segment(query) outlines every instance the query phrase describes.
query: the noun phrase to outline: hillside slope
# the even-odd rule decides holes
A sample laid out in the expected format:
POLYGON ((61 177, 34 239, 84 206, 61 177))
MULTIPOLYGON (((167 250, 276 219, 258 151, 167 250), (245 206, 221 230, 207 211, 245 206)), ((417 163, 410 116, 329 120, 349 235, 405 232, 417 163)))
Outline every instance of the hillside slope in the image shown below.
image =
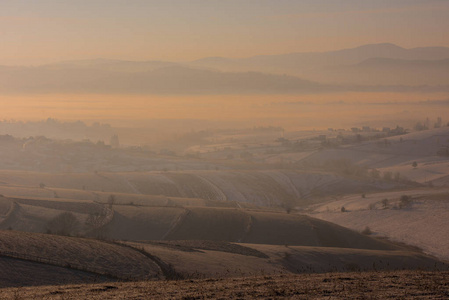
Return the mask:
POLYGON ((376 240, 339 226, 303 215, 258 211, 230 208, 202 208, 198 207, 180 208, 126 208, 126 217, 124 211, 118 207, 112 222, 106 226, 107 235, 114 239, 139 240, 206 240, 266 244, 335 247, 386 250, 399 249, 391 244, 376 240), (120 229, 123 223, 124 229, 120 229))
POLYGON ((449 126, 439 128, 414 132, 405 135, 390 137, 382 140, 362 142, 358 144, 323 150, 315 153, 303 159, 304 162, 316 165, 321 165, 326 162, 331 161, 345 160, 357 165, 360 165, 385 171, 398 172, 403 176, 408 179, 422 183, 432 183, 436 185, 443 186, 448 183, 449 169, 449 156, 446 151, 449 149, 449 126), (413 162, 417 162, 417 168, 412 166, 413 162))
POLYGON ((419 247, 425 252, 445 260, 449 260, 449 242, 447 238, 449 234, 449 203, 448 199, 449 189, 428 189, 413 190, 368 194, 363 198, 358 195, 351 195, 323 204, 311 208, 311 216, 332 222, 352 229, 362 231, 367 225, 375 235, 384 236, 392 240, 419 247), (405 203, 400 200, 403 195, 410 197, 410 203, 405 203), (345 214, 340 211, 341 207, 347 208, 345 214))
POLYGON ((39 261, 53 265, 67 267, 77 270, 84 270, 98 274, 109 275, 119 278, 126 279, 155 279, 163 276, 161 270, 157 264, 146 256, 139 252, 131 248, 97 240, 61 236, 45 234, 31 233, 12 231, 0 231, 0 255, 16 258, 39 261))
POLYGON ((0 289, 8 287, 38 286, 47 285, 61 285, 70 283, 73 284, 81 284, 105 282, 110 282, 115 280, 111 278, 94 273, 85 272, 69 268, 50 265, 29 261, 2 256, 0 256, 0 289))
POLYGON ((447 270, 449 265, 441 262, 432 257, 408 250, 368 250, 328 247, 315 247, 301 246, 231 243, 223 242, 201 241, 177 241, 163 242, 129 243, 133 246, 141 248, 156 256, 173 267, 179 275, 188 278, 217 278, 261 275, 284 274, 316 273, 338 271, 361 271, 415 269, 426 270, 447 270))

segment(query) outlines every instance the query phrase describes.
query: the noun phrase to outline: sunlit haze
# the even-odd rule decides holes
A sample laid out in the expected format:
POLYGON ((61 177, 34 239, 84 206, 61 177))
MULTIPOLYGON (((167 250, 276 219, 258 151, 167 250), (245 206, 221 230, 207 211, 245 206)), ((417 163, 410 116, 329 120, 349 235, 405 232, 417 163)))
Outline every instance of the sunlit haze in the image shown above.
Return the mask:
POLYGON ((14 1, 0 1, 0 64, 17 65, 39 64, 64 60, 102 58, 132 60, 154 60, 187 61, 210 56, 245 57, 263 54, 278 54, 295 52, 324 51, 355 47, 365 44, 388 42, 407 48, 430 46, 449 46, 447 35, 449 6, 447 1, 431 0, 360 1, 356 0, 340 0, 336 1, 318 0, 297 1, 293 0, 203 1, 196 0, 190 1, 177 0, 171 1, 121 1, 111 0, 79 1, 53 0, 31 1, 18 0, 14 1))
POLYGON ((0 299, 430 299, 447 299, 449 291, 449 0, 4 0, 0 0, 0 299))

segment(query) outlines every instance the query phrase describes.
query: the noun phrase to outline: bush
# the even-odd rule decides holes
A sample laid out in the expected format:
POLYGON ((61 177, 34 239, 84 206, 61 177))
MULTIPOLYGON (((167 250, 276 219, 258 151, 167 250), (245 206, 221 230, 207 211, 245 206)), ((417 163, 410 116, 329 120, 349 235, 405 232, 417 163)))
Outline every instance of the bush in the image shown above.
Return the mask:
POLYGON ((344 206, 341 207, 341 212, 346 212, 346 210, 344 206))
POLYGON ((288 215, 290 213, 294 210, 295 204, 295 203, 292 199, 288 199, 284 201, 281 205, 281 206, 285 211, 288 215))
POLYGON ((362 234, 367 235, 371 235, 372 233, 371 229, 367 226, 364 228, 365 229, 361 231, 362 234))
POLYGON ((383 179, 386 181, 391 181, 393 177, 393 173, 389 171, 384 171, 383 174, 383 179))
POLYGON ((410 206, 412 202, 411 197, 407 195, 402 195, 400 198, 399 208, 405 208, 410 206))

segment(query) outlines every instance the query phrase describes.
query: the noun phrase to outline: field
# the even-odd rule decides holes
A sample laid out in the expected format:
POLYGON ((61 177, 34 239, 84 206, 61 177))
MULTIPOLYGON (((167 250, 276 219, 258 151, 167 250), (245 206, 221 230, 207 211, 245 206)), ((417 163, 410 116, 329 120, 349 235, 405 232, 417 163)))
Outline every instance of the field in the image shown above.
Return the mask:
POLYGON ((0 199, 0 299, 449 299, 449 38, 449 1, 434 0, 362 1, 272 1, 106 1, 0 1, 0 199))
MULTIPOLYGON (((2 287, 36 285, 65 284, 72 282, 94 283, 100 281, 157 280, 164 279, 168 280, 214 278, 231 278, 245 276, 334 272, 372 271, 387 270, 393 271, 405 269, 410 270, 449 270, 449 265, 412 248, 373 239, 354 232, 352 237, 348 236, 346 242, 352 240, 351 248, 340 247, 338 238, 332 240, 334 244, 307 246, 265 244, 237 243, 215 240, 196 240, 183 235, 183 240, 169 240, 123 242, 103 241, 94 239, 12 231, 0 231, 0 253, 2 257, 0 261, 1 270, 0 275, 2 287)), ((310 244, 311 237, 306 234, 301 234, 304 240, 302 244, 310 244)), ((349 232, 345 229, 343 236, 349 232)))
MULTIPOLYGON (((378 138, 378 132, 362 133, 359 138, 347 131, 340 138, 335 131, 325 138, 320 132, 291 133, 288 140, 263 140, 273 134, 244 132, 232 142, 223 132, 204 145, 186 149, 186 156, 171 157, 167 155, 90 146, 81 151, 85 165, 89 165, 87 151, 97 155, 106 152, 108 159, 103 170, 86 170, 81 164, 79 169, 63 173, 52 158, 58 143, 45 141, 29 145, 21 153, 31 153, 32 159, 14 168, 0 169, 0 297, 31 298, 74 298, 78 296, 96 298, 144 297, 201 298, 307 298, 332 297, 341 299, 366 297, 381 298, 444 298, 447 294, 449 217, 448 213, 447 156, 441 154, 449 135, 449 130, 445 127, 421 132, 378 138), (335 139, 342 139, 343 145, 330 146, 335 139), (139 170, 130 169, 126 162, 141 166, 139 170)), ((10 144, 2 145, 12 151, 7 155, 14 155, 10 144)))
POLYGON ((177 281, 142 282, 54 286, 50 286, 16 289, 18 288, 0 289, 0 297, 15 299, 34 299, 38 298, 53 299, 124 299, 145 299, 152 298, 189 299, 332 299, 443 299, 449 298, 448 272, 396 271, 394 272, 354 272, 296 275, 254 276, 242 278, 222 279, 209 279, 177 281))
MULTIPOLYGON (((152 260, 143 254, 132 248, 112 243, 104 242, 92 239, 86 239, 53 235, 31 233, 12 231, 2 231, 1 236, 0 253, 4 256, 21 261, 41 262, 45 267, 45 264, 67 268, 69 270, 77 270, 89 272, 97 275, 126 280, 133 279, 152 279, 163 277, 160 267, 152 260)), ((4 263, 2 270, 5 276, 9 272, 6 270, 14 267, 10 260, 4 263)), ((16 284, 21 280, 18 277, 16 284)))
POLYGON ((449 260, 449 254, 447 250, 449 246, 446 237, 449 233, 448 212, 448 191, 444 189, 427 189, 367 194, 362 199, 360 195, 347 196, 335 201, 312 207, 310 215, 319 218, 350 228, 361 230, 368 226, 375 236, 386 236, 393 240, 418 247, 430 254, 445 260, 449 260), (410 202, 406 207, 400 208, 402 195, 410 196, 410 202), (348 210, 342 214, 340 208, 344 207, 348 210))

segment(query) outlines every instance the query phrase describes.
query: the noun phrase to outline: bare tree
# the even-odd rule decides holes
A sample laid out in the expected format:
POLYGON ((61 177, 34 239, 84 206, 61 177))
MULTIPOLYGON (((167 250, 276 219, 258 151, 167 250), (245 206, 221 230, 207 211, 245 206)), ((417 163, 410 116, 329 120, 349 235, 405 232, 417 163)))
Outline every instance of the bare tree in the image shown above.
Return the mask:
POLYGON ((108 202, 107 200, 110 209, 112 209, 112 207, 115 203, 116 202, 116 198, 115 195, 111 194, 108 198, 108 202))
POLYGON ((56 234, 61 235, 65 235, 69 236, 75 234, 78 230, 80 226, 80 222, 74 214, 70 212, 63 212, 51 220, 47 224, 47 232, 56 234))
POLYGON ((88 234, 100 239, 106 238, 105 237, 106 233, 106 229, 104 227, 105 221, 107 217, 106 209, 96 212, 90 213, 87 218, 85 224, 87 226, 88 230, 88 234))

